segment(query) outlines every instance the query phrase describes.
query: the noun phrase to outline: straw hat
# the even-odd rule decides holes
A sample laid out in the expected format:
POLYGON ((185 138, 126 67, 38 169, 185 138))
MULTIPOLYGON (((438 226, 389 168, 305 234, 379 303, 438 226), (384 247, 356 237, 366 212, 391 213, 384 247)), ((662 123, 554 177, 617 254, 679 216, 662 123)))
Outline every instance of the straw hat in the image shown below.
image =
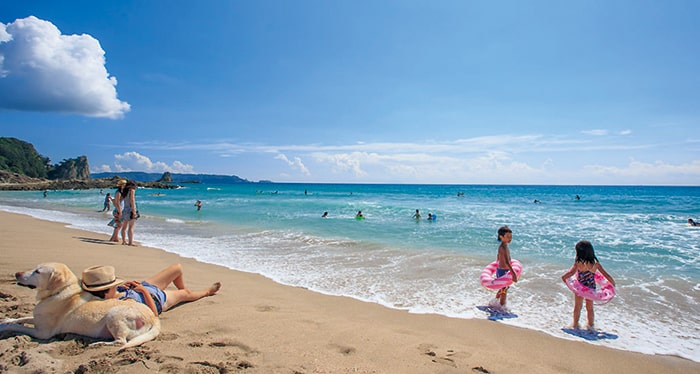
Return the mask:
POLYGON ((119 186, 123 186, 127 184, 127 180, 123 179, 122 179, 118 181, 116 185, 119 186))
POLYGON ((101 291, 124 283, 125 281, 116 277, 115 274, 115 270, 113 266, 103 266, 95 266, 85 269, 82 274, 81 287, 87 291, 101 291))

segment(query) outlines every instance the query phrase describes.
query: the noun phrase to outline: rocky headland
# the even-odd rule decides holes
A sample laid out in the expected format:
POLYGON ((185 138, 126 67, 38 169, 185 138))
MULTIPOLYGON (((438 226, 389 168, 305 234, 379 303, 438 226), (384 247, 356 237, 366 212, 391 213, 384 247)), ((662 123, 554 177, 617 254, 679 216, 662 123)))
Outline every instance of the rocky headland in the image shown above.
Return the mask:
MULTIPOLYGON (((76 190, 100 188, 114 188, 118 179, 127 179, 116 175, 110 178, 69 179, 60 179, 52 180, 40 178, 34 178, 19 174, 5 171, 0 171, 0 190, 5 190, 20 191, 25 190, 29 191, 34 190, 76 190)), ((151 188, 168 189, 179 188, 179 185, 163 182, 142 182, 136 181, 138 186, 151 188)))

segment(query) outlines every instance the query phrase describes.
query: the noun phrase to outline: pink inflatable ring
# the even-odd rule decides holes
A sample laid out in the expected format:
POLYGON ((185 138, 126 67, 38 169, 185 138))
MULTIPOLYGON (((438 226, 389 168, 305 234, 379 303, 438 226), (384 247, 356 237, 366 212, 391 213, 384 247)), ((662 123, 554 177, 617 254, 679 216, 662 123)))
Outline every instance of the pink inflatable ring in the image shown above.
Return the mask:
MULTIPOLYGON (((510 271, 501 277, 495 278, 496 270, 498 266, 498 262, 494 261, 483 269, 480 277, 481 285, 489 289, 497 290, 509 286, 513 283, 512 275, 510 271)), ((519 279, 522 271, 522 264, 518 260, 512 259, 510 263, 519 279)))
POLYGON ((610 301, 616 294, 614 286, 600 273, 596 272, 594 277, 596 284, 596 288, 594 289, 585 286, 578 281, 578 273, 566 280, 567 287, 576 295, 585 299, 591 300, 600 304, 604 304, 610 301))

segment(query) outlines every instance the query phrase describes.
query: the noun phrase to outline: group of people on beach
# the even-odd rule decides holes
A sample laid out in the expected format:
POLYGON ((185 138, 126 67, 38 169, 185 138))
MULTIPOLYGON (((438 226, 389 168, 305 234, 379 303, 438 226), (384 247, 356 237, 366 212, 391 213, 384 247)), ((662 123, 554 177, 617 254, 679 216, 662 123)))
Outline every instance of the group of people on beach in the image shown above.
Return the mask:
MULTIPOLYGON (((208 289, 197 291, 192 291, 185 286, 181 264, 173 264, 143 281, 126 281, 117 277, 113 266, 98 265, 88 268, 83 271, 80 284, 83 290, 101 299, 115 299, 126 300, 130 299, 148 306, 156 316, 182 303, 195 301, 216 294, 222 286, 220 282, 213 283, 208 289), (168 288, 171 283, 176 289, 168 288)), ((104 200, 103 212, 109 210, 111 204, 114 208, 112 212, 114 218, 107 224, 114 228, 110 241, 119 242, 120 233, 123 245, 134 246, 133 235, 135 223, 140 216, 136 202, 136 192, 137 186, 136 181, 121 179, 117 181, 115 194, 107 193, 104 200)), ((201 200, 196 203, 197 210, 201 209, 201 200)))
MULTIPOLYGON (((575 244, 576 255, 572 267, 560 277, 565 284, 569 278, 575 275, 579 283, 586 287, 594 290, 596 287, 595 276, 596 272, 600 272, 614 287, 615 281, 606 271, 596 257, 594 249, 591 243, 586 240, 581 240, 575 244)), ((509 245, 512 241, 512 230, 507 226, 503 226, 498 229, 498 240, 500 243, 497 254, 497 262, 496 277, 499 278, 510 273, 515 284, 519 278, 513 268, 510 252, 509 245)), ((570 328, 579 329, 579 321, 583 303, 584 297, 574 293, 573 323, 570 328)), ((587 327, 590 331, 594 329, 594 317, 593 300, 586 298, 587 323, 587 327)), ((496 295, 495 301, 499 303, 502 310, 506 310, 506 303, 508 287, 504 287, 499 289, 496 295)))
POLYGON ((135 246, 133 239, 134 229, 136 221, 140 216, 136 203, 136 193, 137 185, 135 181, 131 180, 120 179, 116 185, 116 190, 113 197, 108 193, 105 199, 105 210, 109 209, 109 201, 113 206, 113 219, 107 224, 114 228, 113 233, 109 240, 112 242, 119 242, 119 236, 120 232, 122 245, 135 246))

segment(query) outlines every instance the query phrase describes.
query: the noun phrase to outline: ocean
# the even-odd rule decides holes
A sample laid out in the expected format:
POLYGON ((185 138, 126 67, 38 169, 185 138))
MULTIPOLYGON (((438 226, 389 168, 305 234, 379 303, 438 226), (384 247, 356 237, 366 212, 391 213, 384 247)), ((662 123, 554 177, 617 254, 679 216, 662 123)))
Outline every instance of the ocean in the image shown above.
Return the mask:
MULTIPOLYGON (((540 331, 560 338, 650 354, 677 355, 700 363, 700 227, 690 227, 686 220, 700 218, 700 187, 587 186, 282 184, 186 184, 183 188, 171 190, 138 189, 137 202, 141 216, 134 231, 136 242, 236 270, 261 274, 283 284, 307 288, 328 295, 341 295, 415 313, 434 313, 456 318, 483 319, 540 331), (572 323, 573 295, 559 278, 573 265, 575 242, 584 239, 592 242, 599 260, 617 282, 617 295, 610 303, 595 306, 597 335, 572 334, 563 329, 572 323), (497 228, 507 224, 513 232, 510 255, 524 264, 521 280, 508 293, 509 318, 497 318, 482 310, 495 295, 479 284, 480 271, 497 257, 497 228), (353 218, 360 209, 365 216, 364 221, 353 218), (411 218, 418 208, 424 219, 411 218), (436 221, 426 221, 428 213, 437 215, 436 221), (203 201, 201 212, 193 204, 198 200, 203 201)), ((49 191, 45 198, 41 191, 0 191, 0 210, 66 223, 71 227, 111 235, 110 212, 101 212, 105 190, 49 191)), ((585 324, 585 309, 579 323, 585 324)))

